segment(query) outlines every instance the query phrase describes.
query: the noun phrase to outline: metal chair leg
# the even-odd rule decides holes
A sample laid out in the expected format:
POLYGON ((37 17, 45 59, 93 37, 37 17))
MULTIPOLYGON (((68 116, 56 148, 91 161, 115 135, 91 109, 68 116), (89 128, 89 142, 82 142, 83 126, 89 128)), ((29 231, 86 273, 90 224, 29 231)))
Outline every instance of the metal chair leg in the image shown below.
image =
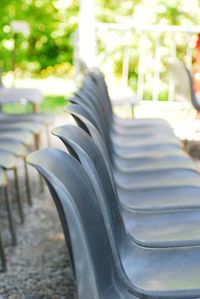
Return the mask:
POLYGON ((135 105, 133 104, 131 104, 131 112, 132 118, 135 118, 135 105))
POLYGON ((44 183, 41 175, 39 175, 40 185, 40 192, 42 192, 43 194, 44 190, 44 183))
POLYGON ((37 151, 40 147, 40 134, 36 134, 34 135, 35 141, 35 147, 37 151))
POLYGON ((18 177, 17 168, 12 169, 14 170, 14 178, 16 191, 17 199, 19 214, 21 221, 22 225, 24 222, 24 220, 25 216, 24 218, 23 205, 20 197, 19 186, 18 177))
POLYGON ((32 200, 31 193, 30 182, 29 177, 28 168, 25 157, 23 160, 24 160, 24 167, 25 177, 26 187, 28 202, 31 207, 32 205, 32 200))
POLYGON ((4 273, 7 269, 6 258, 3 244, 1 234, 0 232, 0 256, 2 265, 2 269, 4 273))
MULTIPOLYGON (((40 146, 40 137, 37 133, 35 136, 35 144, 36 150, 38 150, 40 146)), ((41 192, 44 192, 44 186, 42 178, 42 177, 39 173, 39 177, 40 189, 41 192)))
POLYGON ((4 188, 5 199, 7 212, 8 214, 8 218, 10 230, 13 245, 17 245, 17 241, 16 230, 13 218, 11 202, 8 194, 8 188, 6 185, 4 188))
POLYGON ((51 147, 51 140, 49 130, 49 128, 47 124, 45 127, 47 142, 47 146, 50 147, 51 147))

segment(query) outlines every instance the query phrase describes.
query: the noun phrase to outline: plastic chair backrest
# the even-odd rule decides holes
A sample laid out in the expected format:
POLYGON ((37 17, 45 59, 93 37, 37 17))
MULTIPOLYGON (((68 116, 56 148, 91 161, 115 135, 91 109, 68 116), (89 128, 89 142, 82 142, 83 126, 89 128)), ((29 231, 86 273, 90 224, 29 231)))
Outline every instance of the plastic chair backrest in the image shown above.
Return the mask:
POLYGON ((195 95, 193 87, 193 81, 192 76, 190 71, 185 67, 185 69, 187 73, 190 85, 191 98, 191 102, 194 108, 198 111, 200 111, 200 102, 196 96, 195 95))
POLYGON ((81 105, 70 105, 65 107, 65 111, 66 111, 72 115, 76 122, 79 127, 81 128, 91 136, 93 140, 96 144, 100 151, 103 157, 104 157, 105 163, 108 163, 107 167, 108 171, 110 168, 111 170, 110 176, 112 181, 112 168, 111 164, 112 160, 112 156, 110 156, 104 140, 95 126, 89 121, 87 117, 85 117, 80 106, 81 105))
POLYGON ((102 99, 104 102, 105 106, 107 110, 107 112, 110 118, 112 118, 112 105, 110 100, 110 96, 109 95, 107 86, 103 75, 100 71, 100 70, 96 68, 97 69, 93 69, 90 73, 89 71, 88 75, 94 82, 101 91, 102 96, 103 95, 102 99))
MULTIPOLYGON (((110 120, 108 115, 107 115, 101 100, 94 94, 92 89, 87 87, 82 86, 82 87, 76 95, 77 97, 81 99, 81 101, 85 103, 87 107, 91 109, 92 112, 95 116, 95 118, 101 126, 104 131, 104 135, 106 136, 109 134, 110 128, 110 120)), ((95 88, 94 86, 93 90, 95 88)))
MULTIPOLYGON (((72 104, 65 107, 65 111, 70 112, 68 111, 72 111, 70 113, 77 110, 78 109, 80 114, 82 115, 90 121, 97 129, 101 135, 103 139, 105 139, 104 132, 101 126, 97 120, 94 116, 95 115, 91 112, 90 108, 88 108, 84 102, 77 99, 77 96, 76 98, 74 97, 72 102, 77 104, 72 104)), ((79 124, 78 120, 74 117, 78 124, 81 126, 81 123, 79 124)))
MULTIPOLYGON (((76 102, 84 105, 89 109, 90 109, 95 120, 101 127, 104 131, 109 130, 109 129, 105 115, 101 108, 99 104, 99 101, 94 96, 90 95, 88 95, 88 92, 85 88, 84 90, 80 90, 77 94, 76 92, 76 102)), ((106 133, 108 132, 103 132, 106 133)))
MULTIPOLYGON (((114 281, 118 279, 118 275, 121 265, 120 260, 113 256, 112 250, 113 244, 111 245, 110 237, 107 231, 108 227, 105 226, 104 220, 100 210, 98 201, 93 188, 87 175, 80 164, 73 157, 62 151, 57 149, 49 148, 32 153, 28 158, 28 162, 38 170, 47 182, 49 188, 57 208, 66 238, 67 244, 70 238, 71 243, 76 276, 79 299, 98 298, 109 298, 109 296, 104 295, 112 285, 114 289, 114 281)), ((122 298, 116 294, 116 298, 122 298)))
POLYGON ((82 105, 78 103, 75 105, 70 105, 65 108, 65 111, 71 113, 78 125, 88 132, 87 128, 85 125, 78 116, 80 115, 87 119, 97 130, 100 134, 103 139, 106 146, 107 150, 109 154, 110 160, 112 160, 112 144, 108 133, 105 137, 104 131, 99 123, 94 117, 91 110, 89 108, 82 104, 82 105))
POLYGON ((108 169, 103 156, 97 146, 89 135, 79 127, 71 125, 66 125, 53 129, 52 133, 60 138, 66 146, 68 150, 73 154, 75 152, 84 169, 88 175, 93 185, 99 200, 102 212, 105 218, 105 222, 109 222, 109 224, 112 228, 116 244, 116 248, 121 243, 123 239, 125 234, 125 230, 123 221, 120 212, 119 199, 117 198, 117 194, 116 190, 113 186, 113 181, 111 181, 108 169))
POLYGON ((171 74, 175 84, 175 100, 180 101, 186 101, 191 102, 191 95, 190 86, 187 73, 184 66, 183 62, 177 58, 170 58, 168 64, 169 62, 169 66, 171 74))
POLYGON ((176 100, 179 100, 188 102, 198 111, 200 111, 200 103, 194 93, 193 85, 193 81, 191 73, 184 63, 181 60, 177 58, 171 58, 169 61, 170 71, 175 83, 175 86, 176 100))
POLYGON ((109 107, 108 108, 109 101, 105 95, 102 91, 99 85, 98 85, 89 77, 84 80, 84 81, 82 85, 82 89, 85 89, 89 91, 91 95, 92 96, 96 99, 101 106, 101 108, 104 114, 108 120, 109 121, 112 114, 110 114, 109 107))

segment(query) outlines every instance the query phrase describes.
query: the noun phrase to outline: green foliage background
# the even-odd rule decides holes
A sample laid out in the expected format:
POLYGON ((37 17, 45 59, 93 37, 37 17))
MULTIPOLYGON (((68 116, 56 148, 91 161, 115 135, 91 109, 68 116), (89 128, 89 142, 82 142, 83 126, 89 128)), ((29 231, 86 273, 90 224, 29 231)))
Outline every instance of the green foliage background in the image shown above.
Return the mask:
MULTIPOLYGON (((27 71, 32 74, 46 76, 53 73, 58 74, 66 73, 71 70, 73 61, 73 35, 78 25, 79 0, 62 0, 64 6, 60 8, 58 4, 60 0, 1 0, 0 7, 0 68, 4 73, 12 69, 13 34, 11 30, 10 24, 12 20, 25 20, 29 23, 30 29, 30 34, 27 38, 21 34, 17 34, 16 68, 22 73, 27 71)), ((200 21, 200 0, 150 0, 117 0, 96 0, 96 20, 102 22, 127 22, 145 24, 191 25, 198 25, 200 21)), ((121 68, 123 48, 117 52, 113 54, 116 72, 120 72, 121 68)), ((104 51, 108 45, 107 41, 98 41, 99 52, 104 51)), ((135 51, 133 48, 132 55, 132 71, 134 74, 135 58, 135 51)), ((136 36, 134 43, 136 50, 138 41, 136 36)))
POLYGON ((78 0, 66 1, 66 4, 64 8, 59 8, 56 0, 1 0, 0 7, 0 67, 5 72, 12 69, 13 34, 10 26, 11 20, 23 20, 27 21, 30 27, 30 34, 27 38, 21 34, 17 34, 16 49, 16 66, 22 70, 28 70, 34 73, 38 73, 49 66, 61 65, 64 63, 72 64, 73 50, 73 44, 72 37, 73 33, 77 27, 78 0))

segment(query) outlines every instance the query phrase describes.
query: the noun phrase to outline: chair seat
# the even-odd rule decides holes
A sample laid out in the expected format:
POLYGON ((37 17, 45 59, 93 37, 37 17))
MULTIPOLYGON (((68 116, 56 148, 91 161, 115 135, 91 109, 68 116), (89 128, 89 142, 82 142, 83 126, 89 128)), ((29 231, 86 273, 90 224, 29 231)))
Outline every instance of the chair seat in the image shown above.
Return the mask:
POLYGON ((4 138, 8 139, 15 140, 19 141, 25 145, 28 146, 32 145, 34 142, 34 137, 32 133, 24 130, 14 130, 12 131, 1 132, 0 130, 0 140, 1 138, 6 139, 4 138))
POLYGON ((113 157, 115 160, 115 155, 123 159, 129 159, 142 157, 146 156, 147 157, 161 157, 171 155, 180 155, 184 156, 186 155, 184 151, 179 147, 176 146, 178 145, 166 144, 158 144, 156 145, 147 145, 139 146, 135 145, 131 147, 126 147, 114 146, 112 147, 113 153, 113 157))
POLYGON ((0 150, 0 166, 5 169, 11 169, 15 167, 16 167, 16 162, 17 160, 15 156, 7 152, 3 151, 0 150))
POLYGON ((169 123, 166 120, 158 118, 152 118, 130 119, 124 119, 119 117, 113 114, 112 119, 114 123, 113 126, 117 126, 134 129, 135 128, 141 127, 158 126, 170 127, 169 123))
POLYGON ((0 89, 0 103, 3 104, 10 103, 14 103, 19 102, 23 100, 26 100, 31 102, 37 104, 41 103, 43 99, 43 96, 39 89, 31 88, 7 88, 3 87, 1 88, 0 89))
POLYGON ((4 120, 0 120, 0 131, 5 131, 16 129, 21 129, 29 131, 35 134, 40 134, 43 129, 43 125, 41 123, 31 122, 4 122, 4 120))
POLYGON ((132 160, 129 161, 130 165, 122 170, 120 169, 123 173, 127 174, 136 172, 141 171, 146 171, 151 170, 153 171, 163 169, 191 169, 196 170, 195 163, 194 165, 193 161, 186 157, 172 156, 168 156, 170 157, 158 158, 144 158, 132 160))
POLYGON ((52 124, 53 120, 53 116, 49 114, 40 112, 36 113, 32 113, 22 114, 6 114, 6 123, 7 121, 10 122, 10 121, 17 122, 32 122, 30 121, 41 123, 47 125, 48 125, 52 124))
POLYGON ((111 133, 120 136, 135 136, 143 134, 150 134, 154 133, 162 135, 162 134, 166 134, 167 136, 174 135, 173 130, 170 126, 166 126, 160 125, 162 126, 151 125, 147 126, 137 125, 139 126, 131 127, 115 126, 111 127, 111 133))
POLYGON ((122 206, 129 210, 137 210, 139 211, 144 210, 148 211, 180 209, 191 209, 200 208, 200 191, 199 184, 197 181, 197 187, 193 182, 192 185, 186 184, 180 187, 174 187, 154 189, 139 189, 134 191, 132 190, 126 190, 118 187, 117 190, 120 202, 122 206))
POLYGON ((132 159, 124 159, 116 158, 114 161, 114 170, 116 167, 116 172, 118 171, 124 173, 130 173, 139 171, 167 169, 180 168, 196 169, 196 167, 193 161, 188 157, 186 153, 182 155, 171 155, 160 157, 161 156, 154 157, 156 156, 150 157, 144 157, 132 159))
POLYGON ((139 136, 132 138, 134 137, 126 137, 112 136, 111 140, 112 138, 113 147, 126 148, 129 150, 135 147, 149 146, 166 145, 171 145, 179 147, 182 147, 182 143, 174 136, 173 135, 169 137, 163 136, 159 136, 153 135, 151 136, 147 136, 145 137, 139 136))
POLYGON ((200 247, 187 247, 180 249, 175 248, 159 249, 153 248, 153 249, 137 246, 130 246, 127 250, 122 259, 122 263, 127 276, 130 281, 136 290, 139 290, 139 294, 145 294, 146 298, 200 298, 200 261, 199 257, 200 253, 200 247))
POLYGON ((130 173, 115 172, 114 174, 115 180, 118 186, 127 190, 132 190, 132 191, 140 189, 147 189, 165 187, 182 186, 189 185, 200 186, 200 180, 199 173, 196 171, 188 169, 163 169, 165 170, 147 171, 141 171, 130 173))
POLYGON ((9 152, 16 156, 21 157, 25 157, 27 155, 27 151, 25 146, 21 143, 17 141, 8 139, 2 139, 0 134, 0 150, 4 150, 9 152))
POLYGON ((138 244, 142 246, 151 247, 155 247, 162 248, 160 247, 187 246, 200 245, 200 210, 181 211, 180 213, 176 211, 170 211, 148 212, 144 212, 130 211, 123 209, 122 212, 123 218, 127 232, 134 240, 138 244))

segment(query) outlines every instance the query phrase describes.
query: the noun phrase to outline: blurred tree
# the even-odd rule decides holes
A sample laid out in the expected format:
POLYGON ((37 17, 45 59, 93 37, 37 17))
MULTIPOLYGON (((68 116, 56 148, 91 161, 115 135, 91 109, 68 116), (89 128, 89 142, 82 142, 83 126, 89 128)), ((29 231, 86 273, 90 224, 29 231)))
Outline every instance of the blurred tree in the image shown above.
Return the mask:
MULTIPOLYGON (((200 0, 193 0, 189 1, 185 0, 137 0, 134 1, 130 0, 121 0, 117 1, 111 0, 96 0, 97 4, 96 15, 99 22, 123 23, 124 22, 138 26, 143 25, 178 25, 182 26, 193 25, 199 25, 200 5, 200 0)), ((121 74, 122 70, 122 66, 124 46, 128 45, 131 49, 130 58, 130 63, 132 71, 129 70, 129 76, 133 71, 133 76, 135 77, 137 72, 135 73, 138 62, 138 48, 140 40, 136 32, 133 31, 128 33, 124 31, 120 32, 116 30, 112 30, 105 32, 102 30, 98 30, 98 39, 99 53, 106 53, 104 60, 108 65, 110 59, 111 69, 114 64, 114 70, 116 75, 121 74)), ((148 37, 147 47, 149 53, 153 53, 155 50, 155 37, 144 31, 144 36, 148 37)), ((179 54, 183 56, 185 49, 185 44, 181 43, 181 39, 179 36, 179 43, 177 46, 179 54)), ((164 40, 164 35, 160 34, 161 41, 161 45, 166 45, 168 41, 164 40)), ((182 36, 183 40, 185 37, 183 34, 182 36)))
POLYGON ((65 1, 59 0, 1 0, 0 21, 0 67, 5 71, 12 69, 12 59, 11 59, 13 47, 13 34, 10 26, 11 20, 26 20, 30 27, 30 34, 27 38, 21 34, 17 34, 16 39, 16 66, 23 70, 28 70, 35 72, 39 71, 49 66, 52 66, 66 62, 72 63, 73 50, 72 39, 72 34, 77 26, 78 0, 65 1))
POLYGON ((149 24, 158 24, 163 22, 170 25, 182 25, 185 23, 189 23, 195 25, 199 24, 199 12, 200 0, 193 0, 189 1, 185 0, 167 0, 169 1, 161 0, 134 0, 136 1, 128 0, 96 0, 97 4, 97 17, 98 21, 105 22, 115 22, 127 20, 134 22, 132 23, 149 24))
MULTIPOLYGON (((11 20, 25 20, 29 23, 30 29, 30 35, 26 37, 21 34, 17 34, 16 57, 16 64, 17 68, 23 71, 27 70, 33 73, 40 73, 43 69, 42 75, 48 75, 52 70, 51 66, 58 70, 60 65, 64 72, 72 63, 73 57, 73 51, 72 36, 78 24, 78 20, 79 0, 1 0, 0 19, 0 69, 6 72, 12 69, 13 34, 10 26, 11 20)), ((135 24, 158 24, 181 25, 195 25, 199 23, 199 12, 200 0, 192 0, 188 1, 184 0, 134 0, 136 1, 128 0, 96 0, 96 15, 97 21, 106 22, 131 22, 135 24)), ((98 43, 100 52, 111 46, 108 39, 104 36, 98 43)), ((122 49, 120 49, 121 55, 115 54, 116 66, 116 71, 121 72, 122 49)), ((132 43, 137 49, 138 45, 138 39, 136 36, 132 43)), ((131 63, 135 66, 135 53, 132 52, 132 59, 131 63)), ((133 39, 128 36, 128 40, 133 39)), ((115 38, 113 33, 112 39, 115 38)))

